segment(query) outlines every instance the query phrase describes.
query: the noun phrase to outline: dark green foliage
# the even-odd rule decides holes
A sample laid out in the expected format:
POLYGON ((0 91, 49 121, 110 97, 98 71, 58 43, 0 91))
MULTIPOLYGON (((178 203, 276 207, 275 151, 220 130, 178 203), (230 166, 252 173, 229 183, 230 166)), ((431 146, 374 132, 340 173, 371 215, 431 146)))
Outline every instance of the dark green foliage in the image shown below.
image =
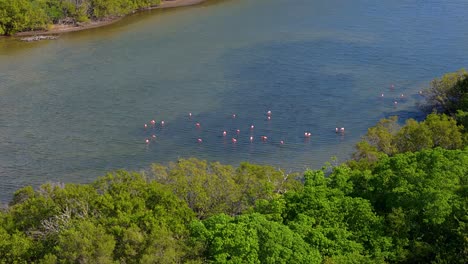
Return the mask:
POLYGON ((351 170, 343 165, 334 169, 331 175, 327 178, 322 171, 308 171, 305 175, 305 188, 299 192, 293 192, 285 194, 286 208, 284 215, 284 222, 294 231, 313 247, 319 249, 320 253, 330 261, 345 258, 352 256, 363 261, 374 262, 383 262, 391 254, 387 251, 391 246, 391 240, 383 234, 383 220, 374 213, 371 204, 365 199, 347 196, 353 189, 353 184, 350 180, 351 170))
POLYGON ((201 222, 196 222, 192 224, 192 236, 194 240, 202 244, 205 250, 204 255, 209 262, 220 263, 320 263, 321 258, 317 250, 305 243, 300 236, 292 231, 287 227, 278 223, 269 221, 259 214, 253 214, 245 215, 234 218, 221 214, 201 222))
POLYGON ((464 263, 468 262, 466 232, 468 200, 466 191, 468 180, 468 152, 459 150, 451 151, 438 148, 434 150, 426 150, 422 152, 399 154, 391 158, 383 158, 376 166, 371 173, 354 174, 352 180, 355 184, 354 195, 368 199, 372 204, 379 215, 385 216, 386 221, 386 233, 393 237, 398 260, 408 263, 427 263, 436 259, 448 263, 464 263))

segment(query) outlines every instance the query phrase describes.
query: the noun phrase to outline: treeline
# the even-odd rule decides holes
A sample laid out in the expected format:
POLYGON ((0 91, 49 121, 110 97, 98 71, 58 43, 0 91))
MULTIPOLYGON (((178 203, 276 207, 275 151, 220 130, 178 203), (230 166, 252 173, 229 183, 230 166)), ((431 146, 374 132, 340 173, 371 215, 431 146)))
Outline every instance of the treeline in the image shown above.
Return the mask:
POLYGON ((0 35, 11 35, 17 32, 32 30, 47 29, 50 24, 74 24, 91 20, 96 20, 125 15, 135 10, 152 6, 159 4, 161 0, 0 0, 0 35))
POLYGON ((425 108, 440 111, 429 114, 423 122, 409 120, 401 126, 395 118, 385 119, 370 129, 358 146, 352 160, 337 166, 328 165, 317 171, 308 170, 302 174, 288 174, 272 167, 242 163, 238 168, 194 159, 183 159, 166 166, 155 164, 147 171, 141 173, 122 171, 110 173, 91 184, 44 184, 36 190, 28 186, 17 191, 8 207, 0 212, 0 262, 7 263, 328 263, 468 263, 468 160, 467 133, 463 125, 464 115, 468 110, 463 102, 467 93, 466 72, 459 71, 454 78, 438 78, 424 94, 428 99, 425 108), (433 97, 440 90, 453 95, 445 97, 433 97), (440 82, 445 82, 446 87, 441 90, 440 82))

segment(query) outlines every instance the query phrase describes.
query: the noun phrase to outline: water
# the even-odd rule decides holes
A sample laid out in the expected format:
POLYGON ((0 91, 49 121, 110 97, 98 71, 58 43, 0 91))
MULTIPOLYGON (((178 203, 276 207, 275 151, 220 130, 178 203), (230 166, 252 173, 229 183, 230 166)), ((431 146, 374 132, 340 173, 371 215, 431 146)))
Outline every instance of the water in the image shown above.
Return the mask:
POLYGON ((468 4, 465 0, 395 1, 298 0, 293 2, 284 0, 214 0, 202 5, 174 10, 155 10, 134 15, 108 27, 62 35, 58 40, 28 43, 2 38, 0 42, 0 200, 9 200, 16 189, 26 185, 36 185, 49 181, 74 182, 90 182, 107 171, 118 168, 143 169, 153 162, 166 163, 181 157, 193 156, 235 165, 242 161, 274 165, 289 171, 319 168, 334 155, 340 162, 348 158, 355 144, 368 128, 381 118, 397 114, 404 118, 421 116, 414 104, 419 100, 417 92, 433 78, 467 65, 468 21, 467 16, 468 4), (143 130, 143 125, 153 118, 166 123, 164 128, 143 130), (237 144, 230 142, 237 128, 241 130, 237 144), (346 127, 346 135, 334 134, 335 127, 346 127), (154 133, 158 138, 148 145, 143 142, 154 133), (272 120, 266 120, 266 110, 272 110, 272 120), (305 130, 312 133, 310 140, 303 139, 305 130), (261 143, 260 135, 268 136, 268 142, 261 143), (227 138, 222 137, 222 130, 229 132, 227 138), (251 134, 255 137, 254 143, 248 142, 251 134), (396 106, 392 103, 396 97, 400 103, 396 106), (195 128, 195 122, 202 124, 200 129, 195 128), (255 125, 254 131, 248 130, 251 124, 255 125), (406 100, 398 99, 402 92, 406 100), (197 143, 198 138, 204 139, 202 144, 197 143))

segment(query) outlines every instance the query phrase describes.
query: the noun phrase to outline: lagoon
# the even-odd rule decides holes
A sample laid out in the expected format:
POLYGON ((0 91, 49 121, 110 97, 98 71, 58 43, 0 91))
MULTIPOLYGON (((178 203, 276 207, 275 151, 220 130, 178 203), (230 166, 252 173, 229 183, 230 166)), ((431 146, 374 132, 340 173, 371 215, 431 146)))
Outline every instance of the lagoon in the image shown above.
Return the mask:
POLYGON ((191 156, 236 165, 243 161, 274 165, 288 172, 320 167, 334 156, 340 161, 348 159, 356 142, 381 118, 398 114, 402 119, 422 117, 416 105, 421 98, 417 93, 435 77, 467 66, 468 20, 468 2, 463 0, 395 1, 298 0, 293 2, 282 0, 212 0, 200 5, 169 10, 153 10, 135 14, 109 26, 66 34, 53 41, 27 43, 0 37, 0 200, 8 201, 15 190, 26 185, 36 186, 46 182, 90 182, 107 171, 120 168, 135 170, 145 169, 153 162, 164 163, 191 156), (153 119, 166 122, 164 127, 144 129, 143 125, 153 119), (346 127, 345 135, 335 134, 335 127, 346 127), (148 145, 143 141, 153 134, 158 137, 148 145), (313 133, 310 139, 303 138, 305 130, 313 133), (271 121, 266 118, 267 110, 273 111, 271 121), (269 136, 266 143, 259 140, 262 135, 269 136), (230 141, 233 136, 239 140, 234 144, 230 141), (224 130, 229 134, 226 138, 221 135, 224 130))

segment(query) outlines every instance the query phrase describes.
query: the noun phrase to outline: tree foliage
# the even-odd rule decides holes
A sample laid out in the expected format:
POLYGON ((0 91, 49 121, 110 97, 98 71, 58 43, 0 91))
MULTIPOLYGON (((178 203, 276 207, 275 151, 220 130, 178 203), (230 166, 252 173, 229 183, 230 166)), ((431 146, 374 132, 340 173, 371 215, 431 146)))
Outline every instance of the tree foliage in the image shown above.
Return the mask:
POLYGON ((168 186, 172 189, 175 195, 186 202, 193 211, 197 214, 198 218, 203 219, 216 214, 223 213, 233 216, 241 214, 254 206, 258 200, 270 200, 282 193, 300 187, 299 183, 295 179, 296 174, 287 174, 270 166, 263 166, 246 163, 243 163, 236 169, 228 165, 223 165, 217 162, 210 163, 192 158, 190 159, 182 159, 175 163, 171 163, 168 167, 156 164, 152 165, 151 175, 159 182, 168 186))
POLYGON ((466 263, 468 259, 468 150, 449 150, 438 148, 382 156, 367 168, 351 168, 344 164, 315 171, 307 170, 302 178, 287 178, 282 172, 271 167, 242 163, 238 168, 194 159, 181 160, 168 166, 154 165, 152 173, 142 174, 123 170, 110 173, 91 184, 46 184, 36 189, 25 187, 16 192, 8 208, 0 213, 0 262, 13 263, 96 263, 321 263, 466 263))
POLYGON ((356 151, 353 155, 354 160, 358 161, 362 161, 361 166, 365 163, 369 166, 380 158, 406 152, 414 152, 432 148, 441 147, 447 149, 460 149, 467 145, 466 136, 463 125, 458 125, 456 120, 444 114, 439 114, 433 113, 428 115, 424 121, 418 122, 413 119, 408 119, 402 127, 398 123, 398 117, 394 116, 379 121, 376 126, 369 128, 367 133, 361 142, 356 145, 356 151))
POLYGON ((74 24, 91 20, 96 20, 125 15, 135 10, 149 7, 160 4, 160 0, 0 0, 0 35, 11 35, 17 32, 22 31, 42 29, 46 29, 48 24, 74 24))

